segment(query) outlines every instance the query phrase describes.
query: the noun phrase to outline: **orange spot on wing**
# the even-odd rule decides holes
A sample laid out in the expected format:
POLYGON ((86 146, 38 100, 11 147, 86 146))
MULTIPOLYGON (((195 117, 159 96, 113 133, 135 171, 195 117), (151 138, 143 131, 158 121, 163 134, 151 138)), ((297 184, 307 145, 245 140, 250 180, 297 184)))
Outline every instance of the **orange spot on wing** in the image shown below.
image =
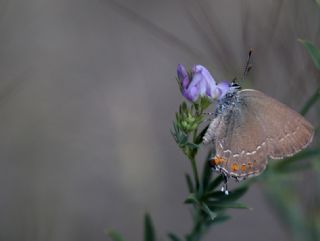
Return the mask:
POLYGON ((226 160, 221 157, 217 156, 215 156, 210 162, 212 163, 210 164, 214 166, 222 164, 224 162, 226 162, 226 160))
POLYGON ((231 170, 234 172, 239 170, 239 167, 237 163, 233 163, 231 166, 231 170))

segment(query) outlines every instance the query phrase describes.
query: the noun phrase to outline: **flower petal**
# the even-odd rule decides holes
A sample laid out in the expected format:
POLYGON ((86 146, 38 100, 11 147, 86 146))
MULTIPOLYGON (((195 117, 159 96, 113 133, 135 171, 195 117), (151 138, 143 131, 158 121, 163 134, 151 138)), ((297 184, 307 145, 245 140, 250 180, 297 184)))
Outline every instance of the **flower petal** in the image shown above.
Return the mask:
POLYGON ((177 72, 178 78, 180 81, 182 88, 187 88, 188 85, 190 81, 188 75, 186 68, 181 64, 178 64, 177 68, 177 72))
POLYGON ((193 102, 197 100, 199 96, 199 91, 198 93, 197 87, 193 86, 193 87, 186 89, 182 91, 182 95, 187 99, 188 99, 188 100, 193 102))
POLYGON ((226 81, 221 81, 217 86, 218 91, 219 89, 219 94, 218 99, 219 99, 223 98, 230 88, 230 83, 226 81))
POLYGON ((213 84, 217 84, 216 83, 214 79, 208 70, 204 66, 200 65, 197 65, 193 66, 192 70, 193 74, 197 73, 201 73, 199 74, 203 75, 204 79, 206 79, 207 83, 213 84))
POLYGON ((202 77, 201 75, 196 73, 197 74, 194 74, 190 83, 188 87, 188 89, 195 87, 197 87, 202 80, 203 82, 202 77))

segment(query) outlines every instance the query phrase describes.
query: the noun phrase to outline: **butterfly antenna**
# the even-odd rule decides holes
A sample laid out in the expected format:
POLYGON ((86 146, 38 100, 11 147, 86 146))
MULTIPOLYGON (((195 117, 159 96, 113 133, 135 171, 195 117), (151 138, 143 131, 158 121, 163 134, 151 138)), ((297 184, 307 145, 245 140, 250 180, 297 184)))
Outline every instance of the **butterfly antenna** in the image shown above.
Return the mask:
POLYGON ((242 79, 244 81, 246 78, 249 72, 252 68, 252 65, 250 64, 251 58, 253 51, 253 49, 250 49, 248 55, 247 61, 245 67, 245 68, 242 79))

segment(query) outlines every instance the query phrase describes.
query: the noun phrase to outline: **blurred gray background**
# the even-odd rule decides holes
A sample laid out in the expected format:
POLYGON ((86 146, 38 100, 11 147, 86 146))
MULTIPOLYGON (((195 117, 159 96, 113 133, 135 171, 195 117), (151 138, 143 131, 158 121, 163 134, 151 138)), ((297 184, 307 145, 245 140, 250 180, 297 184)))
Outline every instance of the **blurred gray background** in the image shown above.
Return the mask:
MULTIPOLYGON (((142 240, 142 217, 147 210, 151 213, 159 236, 166 240, 165 233, 171 230, 184 235, 191 227, 190 210, 182 203, 187 194, 184 173, 190 171, 189 163, 177 147, 169 131, 176 110, 182 99, 175 79, 177 63, 182 63, 188 66, 199 63, 208 67, 217 81, 241 75, 248 49, 254 47, 254 67, 250 77, 250 87, 258 89, 298 110, 319 83, 317 73, 298 38, 309 39, 319 45, 320 11, 312 0, 301 1, 225 0, 188 1, 172 0, 113 0, 0 0, 0 134, 0 241, 62 241, 109 240, 103 230, 111 228, 119 230, 129 240, 142 240)), ((254 186, 243 199, 253 210, 234 211, 232 220, 213 229, 205 240, 290 240, 290 236, 272 211, 259 186, 254 186)), ((316 118, 312 114, 307 117, 315 124, 316 118)))

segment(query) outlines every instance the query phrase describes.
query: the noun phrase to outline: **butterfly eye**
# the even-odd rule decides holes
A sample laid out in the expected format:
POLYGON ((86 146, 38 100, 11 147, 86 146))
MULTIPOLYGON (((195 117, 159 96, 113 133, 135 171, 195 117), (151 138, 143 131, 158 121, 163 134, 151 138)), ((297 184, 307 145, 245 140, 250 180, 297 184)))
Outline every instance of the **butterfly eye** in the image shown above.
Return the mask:
POLYGON ((241 89, 241 86, 235 82, 232 82, 230 87, 231 87, 235 89, 241 89))

